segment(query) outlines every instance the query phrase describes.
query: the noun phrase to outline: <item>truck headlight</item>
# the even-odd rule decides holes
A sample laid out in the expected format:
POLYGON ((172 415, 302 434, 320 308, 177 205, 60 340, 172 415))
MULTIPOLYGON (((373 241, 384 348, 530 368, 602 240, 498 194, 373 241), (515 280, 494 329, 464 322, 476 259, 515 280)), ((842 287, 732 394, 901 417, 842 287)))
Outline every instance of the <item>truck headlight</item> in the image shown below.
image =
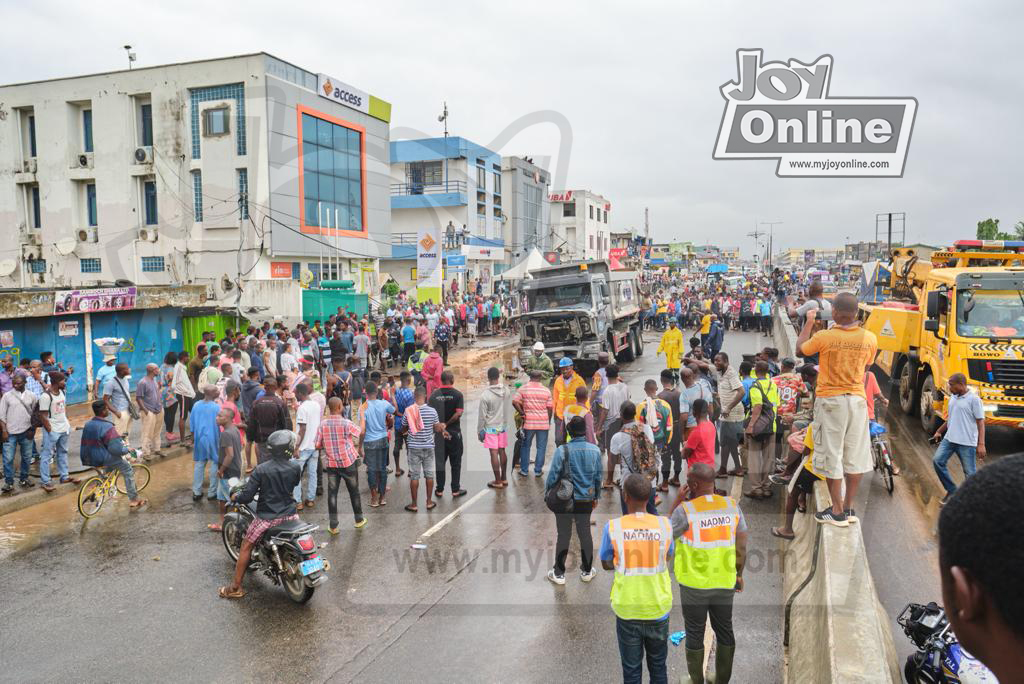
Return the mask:
POLYGON ((993 413, 998 410, 998 405, 994 404, 983 404, 983 411, 986 413, 993 413))

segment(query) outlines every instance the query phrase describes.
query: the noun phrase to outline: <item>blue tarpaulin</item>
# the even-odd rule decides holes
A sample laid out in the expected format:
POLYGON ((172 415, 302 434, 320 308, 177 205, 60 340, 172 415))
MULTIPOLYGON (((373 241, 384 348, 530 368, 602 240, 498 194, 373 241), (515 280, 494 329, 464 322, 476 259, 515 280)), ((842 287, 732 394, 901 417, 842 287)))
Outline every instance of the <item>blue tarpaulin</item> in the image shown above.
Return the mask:
POLYGON ((706 271, 711 274, 718 273, 724 273, 728 271, 728 265, 723 263, 719 263, 715 264, 711 264, 707 266, 706 271))

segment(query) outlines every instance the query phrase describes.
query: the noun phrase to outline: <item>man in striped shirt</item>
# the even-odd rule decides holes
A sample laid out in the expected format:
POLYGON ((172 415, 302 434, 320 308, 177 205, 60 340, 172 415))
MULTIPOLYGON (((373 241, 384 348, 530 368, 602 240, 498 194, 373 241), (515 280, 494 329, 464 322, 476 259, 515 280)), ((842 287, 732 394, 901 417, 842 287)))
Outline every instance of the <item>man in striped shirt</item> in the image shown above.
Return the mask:
MULTIPOLYGON (((437 506, 430 495, 434 488, 435 472, 435 464, 434 437, 439 418, 437 411, 427 404, 426 388, 422 385, 415 387, 415 404, 405 409, 404 419, 402 425, 406 431, 406 442, 408 449, 407 459, 410 482, 411 503, 405 506, 406 511, 417 512, 419 481, 422 475, 426 480, 426 509, 430 510, 437 506)), ((451 438, 444 431, 443 438, 451 438)))
POLYGON ((538 368, 529 372, 530 381, 518 391, 513 399, 513 407, 524 416, 524 435, 520 457, 520 465, 519 476, 527 477, 530 461, 530 444, 536 439, 537 451, 535 470, 535 476, 540 477, 542 473, 551 419, 553 411, 553 401, 551 391, 541 384, 542 373, 538 368))

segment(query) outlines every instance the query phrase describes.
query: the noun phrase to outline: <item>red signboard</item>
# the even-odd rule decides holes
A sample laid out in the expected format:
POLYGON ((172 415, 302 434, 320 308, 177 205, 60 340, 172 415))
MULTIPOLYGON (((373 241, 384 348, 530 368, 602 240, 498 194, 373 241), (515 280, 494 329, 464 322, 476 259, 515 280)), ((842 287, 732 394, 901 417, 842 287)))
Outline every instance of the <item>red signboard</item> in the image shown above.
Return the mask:
POLYGON ((570 190, 563 193, 553 193, 549 195, 549 200, 552 202, 569 202, 573 201, 573 191, 570 190))
POLYGON ((292 278, 292 262, 271 262, 271 278, 292 278))
POLYGON ((621 259, 626 257, 627 253, 627 248, 609 248, 609 258, 617 259, 621 259))
POLYGON ((544 259, 550 264, 557 264, 560 260, 560 256, 558 252, 550 251, 543 254, 544 259))

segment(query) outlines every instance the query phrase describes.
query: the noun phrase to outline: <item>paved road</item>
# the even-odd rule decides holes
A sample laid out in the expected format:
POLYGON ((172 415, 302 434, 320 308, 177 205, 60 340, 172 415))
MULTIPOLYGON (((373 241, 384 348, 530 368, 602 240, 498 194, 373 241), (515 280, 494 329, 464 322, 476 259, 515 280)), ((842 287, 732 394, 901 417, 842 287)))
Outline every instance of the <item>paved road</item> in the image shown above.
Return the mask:
MULTIPOLYGON (((602 572, 588 585, 570 568, 566 587, 555 587, 543 579, 554 551, 553 518, 543 505, 541 480, 512 478, 509 489, 495 492, 484 487, 491 473, 482 448, 473 438, 469 444, 464 485, 471 495, 456 502, 446 497, 433 512, 405 513, 407 477, 396 480, 386 509, 370 509, 370 523, 359 532, 346 526, 338 538, 318 533, 333 567, 330 580, 305 607, 295 606, 263 577, 248 577, 244 600, 229 603, 215 596, 233 568, 217 536, 204 531, 216 512, 212 502, 193 503, 187 486, 192 463, 184 458, 157 465, 148 510, 129 513, 123 501, 91 522, 81 522, 68 496, 0 518, 0 560, 5 568, 2 607, 4 677, 11 680, 86 681, 133 679, 328 681, 614 681, 620 675, 613 616, 607 603, 612 575, 602 572), (463 512, 430 537, 426 551, 413 551, 409 546, 460 505, 463 512)), ((737 597, 735 613, 739 649, 734 681, 781 682, 781 555, 767 529, 777 522, 780 500, 776 497, 768 502, 742 502, 752 532, 746 591, 737 597)), ((649 339, 648 353, 625 372, 634 397, 641 396, 643 379, 656 377, 662 366, 649 339)), ((725 349, 735 354, 752 351, 766 342, 753 334, 729 333, 725 349)), ((596 534, 619 509, 611 493, 598 507, 596 534)), ((670 646, 670 677, 676 682, 685 670, 682 650, 670 646)), ((326 507, 322 500, 304 519, 326 525, 326 507)), ((683 629, 678 604, 672 614, 671 630, 683 629)), ((476 402, 471 393, 466 412, 475 421, 476 402)))

